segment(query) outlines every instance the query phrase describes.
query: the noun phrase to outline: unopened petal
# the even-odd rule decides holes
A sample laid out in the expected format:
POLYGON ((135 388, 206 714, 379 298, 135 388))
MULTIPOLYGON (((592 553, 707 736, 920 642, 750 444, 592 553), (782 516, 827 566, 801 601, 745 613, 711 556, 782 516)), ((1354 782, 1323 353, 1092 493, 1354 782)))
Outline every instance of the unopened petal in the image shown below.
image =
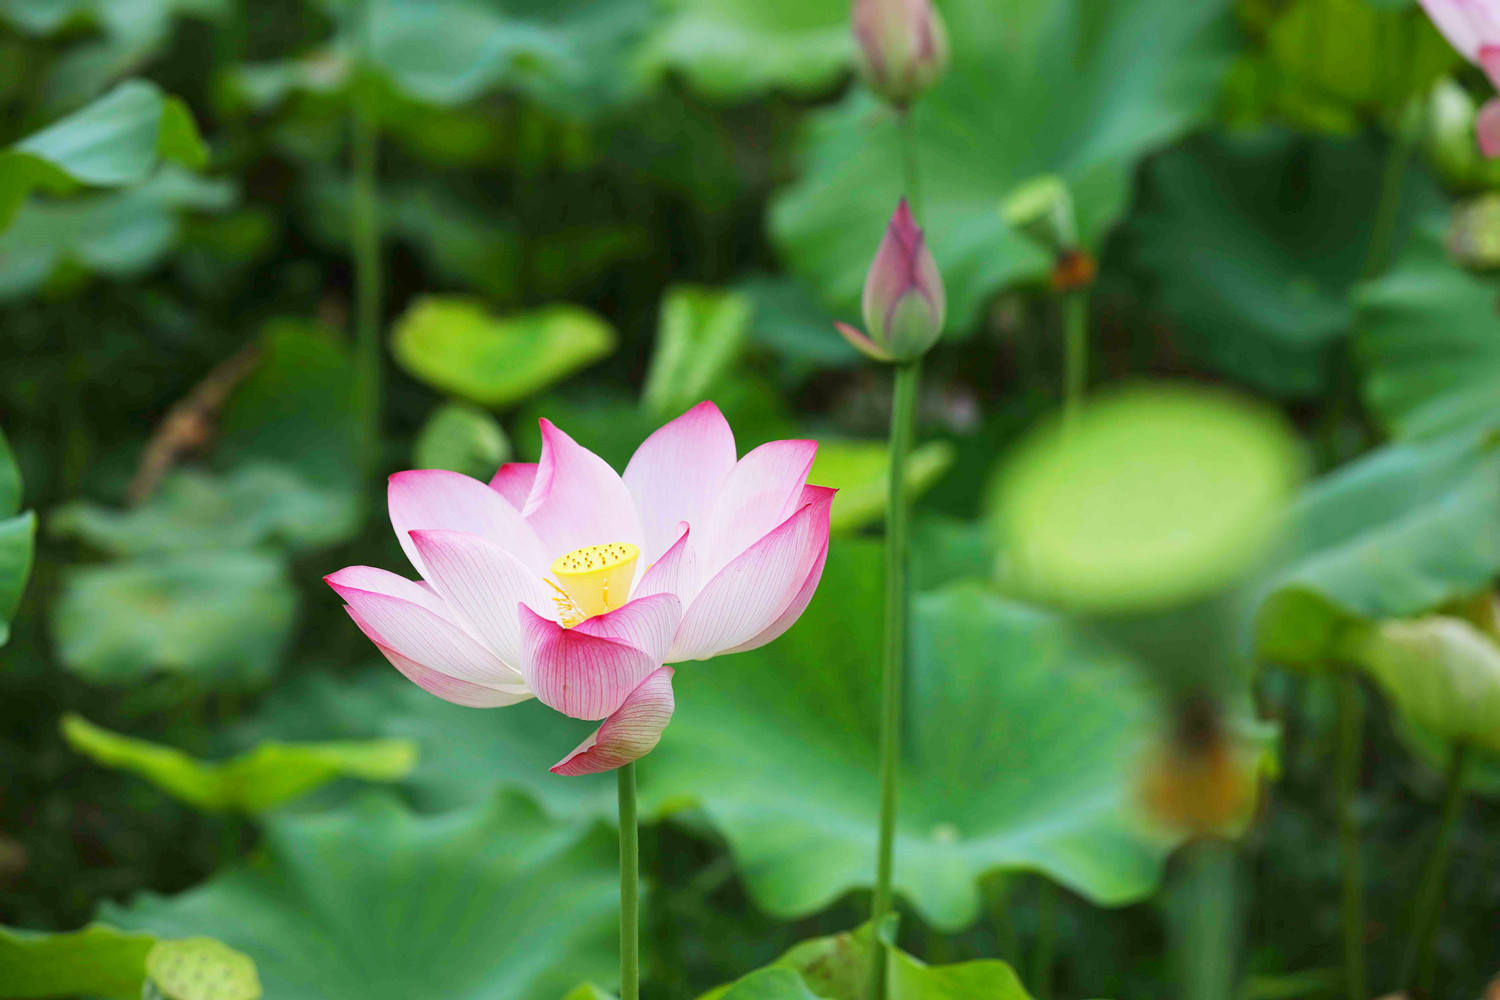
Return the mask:
POLYGON ((571 717, 583 719, 602 719, 618 709, 630 692, 661 663, 645 651, 623 640, 595 635, 577 628, 568 629, 521 606, 523 652, 522 670, 527 686, 544 704, 571 717))
POLYGON ((550 769, 555 774, 570 776, 608 771, 638 759, 654 749, 673 714, 675 702, 672 686, 673 668, 664 666, 649 674, 599 728, 570 754, 550 769))
POLYGON ((485 484, 462 474, 444 470, 413 470, 390 476, 388 495, 391 520, 399 541, 414 566, 426 577, 426 569, 408 532, 415 530, 447 530, 464 532, 482 537, 502 547, 539 572, 544 572, 550 560, 533 530, 518 511, 485 484))
POLYGON ((622 476, 639 512, 646 541, 642 549, 643 566, 655 561, 676 541, 679 523, 701 524, 724 481, 736 463, 737 452, 731 428, 715 404, 706 400, 655 431, 635 452, 622 476))
POLYGON ((501 465, 490 481, 489 486, 498 493, 519 512, 524 509, 528 497, 533 487, 538 467, 536 463, 508 463, 501 465))
POLYGON ((644 541, 641 525, 629 492, 619 475, 601 458, 580 445, 545 418, 540 421, 543 442, 542 455, 524 514, 553 557, 585 546, 625 542, 641 547, 644 541))

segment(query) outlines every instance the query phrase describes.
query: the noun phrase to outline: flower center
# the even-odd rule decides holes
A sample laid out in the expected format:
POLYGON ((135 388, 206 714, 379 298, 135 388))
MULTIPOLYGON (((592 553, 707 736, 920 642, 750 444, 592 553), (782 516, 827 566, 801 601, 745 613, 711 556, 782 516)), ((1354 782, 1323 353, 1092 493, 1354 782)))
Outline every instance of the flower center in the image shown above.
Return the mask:
POLYGON ((628 599, 640 550, 631 543, 608 543, 579 548, 555 559, 550 569, 561 585, 549 583, 557 593, 553 599, 557 605, 560 624, 571 628, 589 617, 605 613, 624 604, 628 599))

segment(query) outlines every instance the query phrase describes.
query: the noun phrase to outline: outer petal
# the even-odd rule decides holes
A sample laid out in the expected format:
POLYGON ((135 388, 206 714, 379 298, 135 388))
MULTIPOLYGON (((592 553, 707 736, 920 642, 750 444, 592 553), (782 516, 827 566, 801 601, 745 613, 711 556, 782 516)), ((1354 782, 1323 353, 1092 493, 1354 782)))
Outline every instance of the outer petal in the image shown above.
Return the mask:
POLYGON ((327 580, 352 609, 351 613, 374 642, 440 673, 488 686, 502 685, 520 689, 522 682, 519 673, 452 621, 417 602, 337 583, 331 577, 327 580))
POLYGON ((401 545, 416 568, 426 577, 426 569, 408 533, 413 530, 431 529, 459 531, 480 536, 502 547, 539 573, 545 572, 550 560, 535 533, 522 516, 495 491, 478 481, 458 473, 442 470, 416 470, 394 474, 389 481, 389 505, 391 519, 401 545))
POLYGON ((544 704, 571 717, 585 719, 602 719, 614 712, 642 680, 661 664, 646 652, 622 640, 595 635, 575 629, 566 629, 520 605, 523 634, 522 670, 528 687, 544 704))
POLYGON ((507 463, 501 465, 489 483, 490 488, 501 494, 518 512, 522 510, 533 486, 538 467, 537 463, 507 463))
POLYGON ((634 453, 622 477, 639 513, 646 540, 641 559, 646 566, 658 559, 677 538, 679 522, 701 523, 724 481, 737 462, 733 431, 714 403, 706 400, 655 431, 634 453))
POLYGON ((1476 130, 1479 147, 1484 156, 1491 158, 1500 156, 1500 98, 1492 98, 1482 106, 1476 117, 1476 130))
POLYGON ((493 688, 452 677, 424 666, 379 643, 371 634, 373 630, 346 604, 346 609, 357 624, 372 640, 393 666, 411 681, 430 693, 447 701, 468 707, 487 708, 507 706, 531 698, 530 692, 517 692, 493 688))
POLYGON ((1477 62, 1481 45, 1487 41, 1500 41, 1500 38, 1488 37, 1484 34, 1485 20, 1481 12, 1475 12, 1472 0, 1420 0, 1430 18, 1454 48, 1472 62, 1477 62))
POLYGON ((366 566, 350 566, 323 578, 334 590, 342 595, 346 589, 384 594, 417 604, 442 617, 451 619, 453 614, 441 597, 422 581, 413 581, 387 570, 366 566))
POLYGON ((674 593, 661 593, 633 599, 614 611, 586 619, 575 627, 573 631, 626 643, 647 654, 655 666, 664 662, 682 618, 682 603, 674 593))
POLYGON ((552 558, 584 546, 621 541, 643 546, 643 534, 633 501, 622 480, 605 461, 579 444, 544 418, 540 422, 543 440, 542 455, 524 513, 552 558))
POLYGON ((541 577, 502 547, 470 533, 441 530, 416 530, 409 533, 426 567, 430 580, 458 620, 509 665, 520 666, 521 628, 516 606, 523 601, 535 609, 551 608, 549 593, 541 577))
POLYGON ((741 459, 727 477, 695 542, 701 579, 710 577, 789 517, 796 509, 817 449, 817 442, 809 440, 784 440, 770 442, 751 451, 741 459))
POLYGON ((662 556, 649 566, 634 590, 634 599, 660 593, 675 593, 684 603, 689 602, 698 592, 697 554, 690 540, 690 526, 685 522, 678 525, 680 534, 676 541, 662 556))
POLYGON ((703 659, 744 646, 774 626, 802 593, 814 567, 827 550, 832 489, 815 493, 813 499, 709 580, 685 613, 668 660, 703 659))
POLYGON ((673 668, 665 665, 649 675, 588 739, 550 770, 559 775, 571 776, 612 770, 642 757, 656 746, 674 711, 675 703, 672 686, 673 668))
MULTIPOLYGON (((794 624, 805 610, 817 588, 825 567, 828 549, 828 540, 825 533, 822 547, 812 568, 802 586, 788 607, 772 624, 748 641, 724 652, 729 653, 741 652, 765 645, 781 635, 794 624)), ((825 490, 830 502, 836 490, 828 487, 806 486, 802 498, 804 503, 819 503, 825 490)))

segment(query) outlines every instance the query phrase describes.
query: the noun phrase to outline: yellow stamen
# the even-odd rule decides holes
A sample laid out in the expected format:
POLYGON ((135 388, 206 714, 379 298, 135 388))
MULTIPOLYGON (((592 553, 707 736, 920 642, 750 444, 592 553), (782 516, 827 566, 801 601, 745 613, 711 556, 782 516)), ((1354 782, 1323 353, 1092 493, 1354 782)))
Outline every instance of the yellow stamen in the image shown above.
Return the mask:
POLYGON ((554 561, 550 569, 561 585, 554 600, 559 606, 559 621, 566 627, 571 627, 586 618, 605 613, 624 604, 628 599, 640 550, 631 543, 609 543, 584 547, 565 554, 554 561))

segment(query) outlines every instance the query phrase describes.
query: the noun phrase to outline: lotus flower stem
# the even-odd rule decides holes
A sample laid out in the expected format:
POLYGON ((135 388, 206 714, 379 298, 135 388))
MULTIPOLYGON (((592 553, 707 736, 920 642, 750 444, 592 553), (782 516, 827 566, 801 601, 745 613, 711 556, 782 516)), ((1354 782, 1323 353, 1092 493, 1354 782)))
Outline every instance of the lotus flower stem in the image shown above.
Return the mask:
POLYGON ((1058 889, 1045 875, 1037 878, 1038 932, 1032 956, 1029 984, 1037 1000, 1052 1000, 1058 924, 1058 889))
POLYGON ((1235 956, 1239 930, 1235 894, 1235 850, 1234 843, 1206 836, 1190 846, 1185 853, 1187 902, 1179 929, 1184 995, 1189 1000, 1228 1000, 1234 994, 1235 956))
POLYGON ((1454 745, 1447 774, 1439 822, 1416 900, 1413 922, 1402 964, 1400 982, 1409 994, 1417 996, 1417 988, 1426 986, 1431 979, 1433 946, 1454 830, 1464 799, 1464 790, 1470 763, 1473 756, 1469 743, 1459 742, 1454 745))
POLYGON ((618 768, 621 890, 620 950, 621 983, 620 1000, 639 1000, 639 932, 638 927, 639 861, 635 765, 633 761, 618 768))
POLYGON ((904 194, 914 215, 921 217, 916 150, 917 145, 911 107, 907 106, 896 111, 901 149, 903 172, 904 194))
POLYGON ((1339 739, 1335 778, 1342 865, 1342 924, 1346 993, 1350 1000, 1368 1000, 1364 943, 1363 881, 1360 840, 1355 805, 1363 735, 1363 707, 1357 677, 1343 669, 1336 678, 1339 739))
POLYGON ((1076 419, 1082 404, 1088 364, 1087 323, 1088 307, 1088 287, 1072 288, 1063 294, 1063 304, 1065 333, 1065 376, 1064 419, 1066 423, 1071 423, 1076 419))
POLYGON ((901 745, 902 704, 907 646, 909 599, 907 589, 909 553, 909 506, 904 471, 914 436, 920 378, 920 359, 894 366, 895 375, 889 451, 890 461, 885 553, 885 616, 880 753, 880 815, 877 872, 871 919, 878 938, 872 950, 872 1000, 882 1000, 885 994, 885 950, 877 934, 892 906, 892 883, 901 745))
POLYGON ((376 183, 378 128, 374 82, 370 61, 373 9, 372 0, 364 0, 359 11, 358 42, 360 55, 353 89, 351 241, 355 270, 356 385, 364 440, 365 469, 373 469, 378 457, 381 385, 380 322, 382 295, 376 183))

